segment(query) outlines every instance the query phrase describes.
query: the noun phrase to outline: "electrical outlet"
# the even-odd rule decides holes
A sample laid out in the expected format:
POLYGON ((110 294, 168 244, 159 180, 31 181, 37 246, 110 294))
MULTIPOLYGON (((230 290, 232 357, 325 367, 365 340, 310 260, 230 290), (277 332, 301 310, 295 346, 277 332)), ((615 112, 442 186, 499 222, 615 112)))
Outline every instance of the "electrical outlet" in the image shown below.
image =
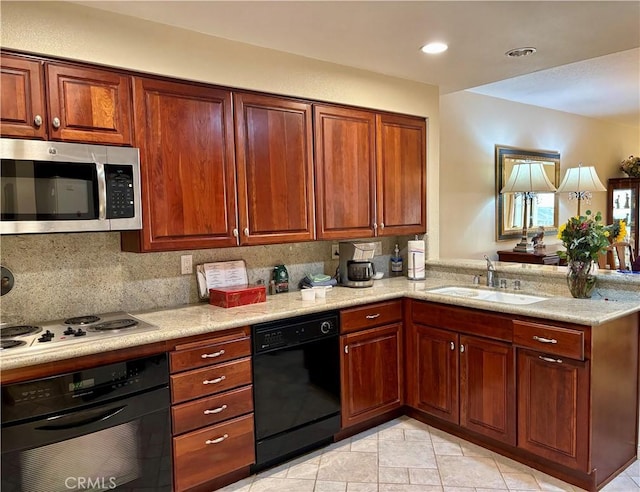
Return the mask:
POLYGON ((377 241, 373 243, 375 244, 374 256, 381 256, 382 254, 382 243, 381 241, 377 241))
POLYGON ((193 272, 192 255, 182 255, 181 258, 181 274, 185 275, 192 274, 193 272))
POLYGON ((331 255, 331 259, 339 259, 339 247, 338 243, 333 243, 332 246, 331 255))

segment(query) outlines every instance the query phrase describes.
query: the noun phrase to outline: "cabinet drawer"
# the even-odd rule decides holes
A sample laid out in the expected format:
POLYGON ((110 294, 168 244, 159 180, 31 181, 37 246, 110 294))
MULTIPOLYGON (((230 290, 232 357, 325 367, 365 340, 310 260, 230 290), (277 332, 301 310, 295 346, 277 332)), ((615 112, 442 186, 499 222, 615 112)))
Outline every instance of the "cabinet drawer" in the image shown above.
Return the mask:
POLYGON ((212 394, 224 391, 251 383, 251 362, 249 357, 239 360, 207 367, 200 369, 185 372, 171 376, 171 387, 172 403, 177 403, 212 394))
POLYGON ((584 360, 584 334, 582 331, 542 324, 523 321, 514 321, 514 344, 519 346, 533 349, 537 351, 562 356, 568 357, 573 359, 584 360))
POLYGON ((242 357, 249 356, 251 351, 250 337, 237 338, 222 340, 214 340, 207 342, 194 343, 192 348, 170 352, 170 369, 172 373, 183 371, 230 360, 242 357))
POLYGON ((249 413, 253 411, 253 403, 252 386, 247 386, 237 389, 178 405, 172 407, 173 434, 176 435, 206 426, 215 424, 228 419, 249 413))
POLYGON ((382 302, 341 310, 340 314, 341 326, 341 333, 344 334, 356 331, 364 328, 368 328, 400 321, 402 320, 402 300, 392 300, 394 301, 382 302))
POLYGON ((174 466, 174 480, 177 491, 182 491, 244 467, 253 464, 255 460, 253 414, 173 438, 174 466))

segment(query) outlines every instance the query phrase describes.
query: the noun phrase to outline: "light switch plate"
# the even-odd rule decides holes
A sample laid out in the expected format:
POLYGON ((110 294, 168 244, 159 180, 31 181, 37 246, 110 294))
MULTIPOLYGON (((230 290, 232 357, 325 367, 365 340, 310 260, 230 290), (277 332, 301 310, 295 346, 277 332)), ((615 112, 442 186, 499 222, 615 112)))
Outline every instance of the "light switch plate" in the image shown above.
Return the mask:
POLYGON ((381 256, 382 254, 382 242, 380 241, 375 241, 374 243, 375 245, 374 256, 381 256))
POLYGON ((339 247, 338 243, 332 243, 331 255, 331 259, 339 259, 339 247))

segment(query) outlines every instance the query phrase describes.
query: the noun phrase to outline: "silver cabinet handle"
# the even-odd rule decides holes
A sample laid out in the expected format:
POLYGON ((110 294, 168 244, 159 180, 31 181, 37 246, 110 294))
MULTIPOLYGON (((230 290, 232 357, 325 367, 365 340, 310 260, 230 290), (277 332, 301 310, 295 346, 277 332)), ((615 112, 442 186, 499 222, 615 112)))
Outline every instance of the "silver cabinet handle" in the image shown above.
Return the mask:
POLYGON ((43 120, 42 116, 38 114, 39 115, 35 115, 34 120, 34 124, 36 127, 40 127, 42 125, 43 121, 43 120))
POLYGON ((220 377, 212 380, 205 380, 201 383, 205 385, 210 384, 216 384, 226 379, 225 375, 220 377))
POLYGON ((465 352, 465 349, 463 344, 460 344, 460 352, 463 353, 465 352))
POLYGON ((556 363, 560 364, 564 362, 560 359, 556 359, 548 357, 542 356, 538 356, 538 358, 546 362, 555 363, 556 363))
POLYGON ((232 231, 233 236, 237 238, 239 235, 238 229, 236 228, 235 227, 232 231))
POLYGON ((52 121, 52 126, 56 129, 60 128, 61 124, 61 122, 59 118, 58 117, 54 117, 52 121))
POLYGON ((202 354, 201 357, 203 359, 211 358, 215 358, 225 354, 225 350, 223 349, 219 351, 214 353, 208 354, 202 354))
POLYGON ((248 227, 245 227, 244 230, 244 235, 248 237, 249 235, 249 231, 248 227))
POLYGON ((347 354, 349 353, 348 345, 347 344, 344 348, 344 353, 347 354))
POLYGON ((211 440, 206 440, 205 443, 207 445, 213 444, 217 444, 222 442, 229 437, 228 434, 224 434, 224 435, 218 438, 211 440))
POLYGON ((216 414, 221 412, 227 408, 227 405, 225 404, 220 407, 213 409, 208 409, 203 412, 206 415, 212 414, 216 414))
POLYGON ((455 350, 455 344, 452 340, 452 342, 450 342, 450 348, 452 351, 455 350))
POLYGON ((380 315, 379 313, 375 313, 377 314, 366 315, 366 319, 375 319, 381 316, 380 315))
POLYGON ((381 229, 384 229, 385 226, 384 223, 381 223, 380 226, 381 229))
POLYGON ((556 344, 559 342, 555 339, 551 339, 537 336, 533 336, 533 340, 543 343, 556 344))
POLYGON ((373 224, 373 228, 375 231, 378 227, 378 224, 374 222, 373 224))

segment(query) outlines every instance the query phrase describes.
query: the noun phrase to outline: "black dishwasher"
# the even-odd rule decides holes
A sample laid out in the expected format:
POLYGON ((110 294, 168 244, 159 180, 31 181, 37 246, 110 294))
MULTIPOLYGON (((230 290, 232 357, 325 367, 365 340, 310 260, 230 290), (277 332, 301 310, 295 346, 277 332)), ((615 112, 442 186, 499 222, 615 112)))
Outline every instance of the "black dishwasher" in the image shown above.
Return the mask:
POLYGON ((340 428, 340 365, 339 342, 339 315, 337 311, 320 313, 259 324, 252 327, 253 352, 254 411, 256 440, 256 470, 272 466, 300 453, 331 441, 340 428))

